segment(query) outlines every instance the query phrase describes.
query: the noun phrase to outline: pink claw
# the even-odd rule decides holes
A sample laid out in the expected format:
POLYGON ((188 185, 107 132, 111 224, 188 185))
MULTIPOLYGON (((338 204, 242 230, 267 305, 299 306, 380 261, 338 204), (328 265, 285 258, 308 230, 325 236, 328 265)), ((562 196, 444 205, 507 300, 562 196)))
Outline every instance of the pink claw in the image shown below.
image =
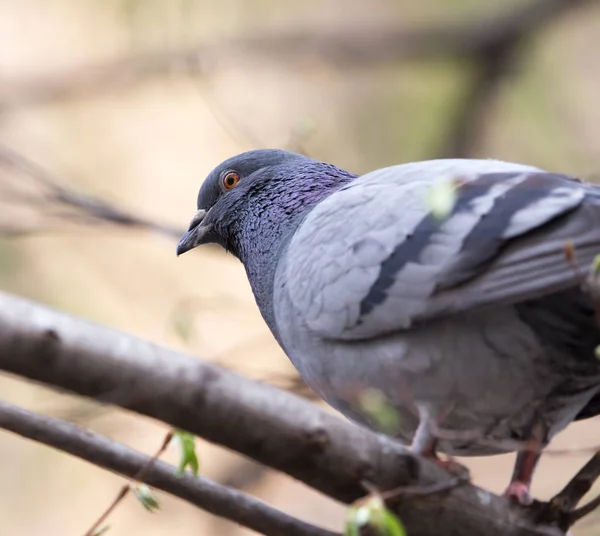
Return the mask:
POLYGON ((503 496, 522 505, 529 505, 532 503, 532 499, 529 488, 529 484, 517 480, 512 482, 511 482, 503 494, 503 496))

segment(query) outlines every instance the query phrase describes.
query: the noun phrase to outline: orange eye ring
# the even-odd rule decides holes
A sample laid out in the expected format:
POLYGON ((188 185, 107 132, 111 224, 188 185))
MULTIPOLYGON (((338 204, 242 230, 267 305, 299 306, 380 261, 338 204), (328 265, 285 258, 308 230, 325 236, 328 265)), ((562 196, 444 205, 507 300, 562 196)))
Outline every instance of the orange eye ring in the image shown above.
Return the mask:
POLYGON ((238 173, 234 172, 228 172, 223 178, 222 182, 223 186, 226 190, 230 190, 234 188, 238 183, 240 181, 240 177, 238 173))

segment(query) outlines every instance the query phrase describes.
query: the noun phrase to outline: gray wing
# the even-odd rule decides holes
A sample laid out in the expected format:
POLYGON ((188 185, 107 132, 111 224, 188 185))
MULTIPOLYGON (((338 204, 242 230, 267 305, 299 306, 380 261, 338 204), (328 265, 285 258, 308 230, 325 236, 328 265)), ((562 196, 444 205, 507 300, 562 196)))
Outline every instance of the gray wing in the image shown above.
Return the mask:
POLYGON ((487 160, 441 160, 409 164, 378 170, 358 178, 323 201, 310 212, 290 241, 282 274, 291 303, 310 329, 326 338, 359 339, 410 328, 422 321, 484 305, 517 302, 576 285, 581 275, 569 264, 566 252, 572 246, 578 262, 584 271, 600 250, 600 189, 564 176, 549 173, 530 167, 487 160), (431 215, 425 200, 432 186, 442 178, 459 180, 453 208, 445 218, 438 219, 431 215))

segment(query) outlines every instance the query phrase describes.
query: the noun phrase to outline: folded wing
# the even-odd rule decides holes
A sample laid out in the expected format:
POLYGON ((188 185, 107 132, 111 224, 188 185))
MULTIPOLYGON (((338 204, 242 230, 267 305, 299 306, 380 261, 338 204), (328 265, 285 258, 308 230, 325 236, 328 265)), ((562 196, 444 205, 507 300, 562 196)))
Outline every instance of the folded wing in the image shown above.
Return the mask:
POLYGON ((376 171, 360 177, 319 204, 306 218, 289 244, 285 266, 286 291, 297 312, 311 330, 326 338, 343 339, 361 339, 410 328, 430 319, 486 305, 517 302, 576 285, 582 274, 573 268, 572 256, 584 271, 600 251, 600 189, 565 176, 545 172, 531 167, 486 160, 441 160, 402 165, 376 171), (451 180, 457 185, 453 207, 448 215, 438 219, 431 213, 425 200, 438 182, 451 180))

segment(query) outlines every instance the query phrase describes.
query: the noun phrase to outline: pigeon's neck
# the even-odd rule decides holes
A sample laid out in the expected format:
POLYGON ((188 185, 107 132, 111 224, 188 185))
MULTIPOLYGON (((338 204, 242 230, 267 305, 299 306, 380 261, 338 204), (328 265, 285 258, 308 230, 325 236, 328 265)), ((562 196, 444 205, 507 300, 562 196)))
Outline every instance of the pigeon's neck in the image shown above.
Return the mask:
POLYGON ((269 187, 256 195, 248 204, 237 233, 238 238, 234 252, 244 264, 256 301, 265 320, 276 337, 278 336, 274 318, 272 297, 275 273, 278 262, 293 234, 307 213, 317 204, 357 176, 328 164, 316 163, 319 169, 313 170, 304 166, 302 173, 291 179, 269 181, 269 187))

